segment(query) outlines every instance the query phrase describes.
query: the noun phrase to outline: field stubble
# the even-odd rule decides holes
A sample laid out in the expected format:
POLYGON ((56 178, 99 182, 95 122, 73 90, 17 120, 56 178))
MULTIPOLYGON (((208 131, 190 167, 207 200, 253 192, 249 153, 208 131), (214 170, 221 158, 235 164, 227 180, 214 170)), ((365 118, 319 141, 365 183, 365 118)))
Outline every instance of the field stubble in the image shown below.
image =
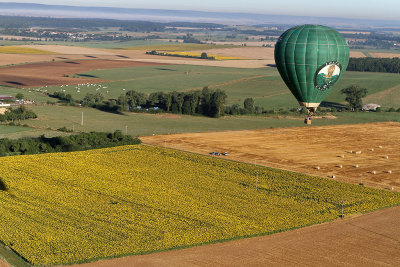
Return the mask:
POLYGON ((207 154, 213 151, 229 152, 229 159, 295 171, 325 177, 334 177, 338 180, 358 184, 363 184, 374 187, 400 191, 400 145, 398 141, 400 136, 400 124, 393 122, 351 125, 324 126, 311 128, 269 129, 263 130, 184 134, 142 137, 142 140, 146 143, 170 147, 203 154, 207 154))

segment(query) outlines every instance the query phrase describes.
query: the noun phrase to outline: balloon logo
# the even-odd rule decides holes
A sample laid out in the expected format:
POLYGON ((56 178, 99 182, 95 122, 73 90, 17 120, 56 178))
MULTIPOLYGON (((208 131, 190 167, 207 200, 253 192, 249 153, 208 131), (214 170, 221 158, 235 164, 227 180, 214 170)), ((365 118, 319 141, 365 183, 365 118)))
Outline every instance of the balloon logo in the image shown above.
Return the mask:
POLYGON ((339 78, 341 70, 341 64, 337 62, 328 62, 319 68, 315 74, 314 83, 314 85, 317 89, 322 90, 326 90, 336 82, 339 78))
POLYGON ((334 85, 341 77, 348 64, 349 56, 349 49, 346 41, 342 35, 332 28, 320 25, 300 25, 292 28, 283 33, 278 40, 275 47, 275 60, 277 68, 284 82, 301 105, 306 107, 309 113, 308 120, 312 116, 317 108, 323 100, 329 93, 334 85))

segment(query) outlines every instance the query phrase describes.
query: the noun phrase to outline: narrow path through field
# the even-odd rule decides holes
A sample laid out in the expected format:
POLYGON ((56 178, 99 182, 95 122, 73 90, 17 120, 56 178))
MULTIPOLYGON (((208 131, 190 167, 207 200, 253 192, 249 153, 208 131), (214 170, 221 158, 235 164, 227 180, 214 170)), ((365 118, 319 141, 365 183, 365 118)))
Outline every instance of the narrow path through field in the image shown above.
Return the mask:
POLYGON ((400 207, 394 207, 351 218, 276 234, 221 243, 159 253, 104 260, 80 265, 81 267, 100 266, 400 266, 400 228, 398 224, 400 217, 400 207))

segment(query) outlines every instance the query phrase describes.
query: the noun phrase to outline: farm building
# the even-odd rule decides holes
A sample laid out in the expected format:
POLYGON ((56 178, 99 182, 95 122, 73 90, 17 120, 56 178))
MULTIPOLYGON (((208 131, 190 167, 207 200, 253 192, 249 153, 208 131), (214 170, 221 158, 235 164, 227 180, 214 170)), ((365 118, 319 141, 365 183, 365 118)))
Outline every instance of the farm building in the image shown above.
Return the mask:
POLYGON ((370 104, 366 104, 362 106, 362 110, 365 111, 377 111, 375 110, 379 107, 381 107, 381 106, 377 104, 369 103, 370 104))
POLYGON ((14 97, 7 95, 0 95, 0 101, 9 100, 15 100, 15 97, 14 97))

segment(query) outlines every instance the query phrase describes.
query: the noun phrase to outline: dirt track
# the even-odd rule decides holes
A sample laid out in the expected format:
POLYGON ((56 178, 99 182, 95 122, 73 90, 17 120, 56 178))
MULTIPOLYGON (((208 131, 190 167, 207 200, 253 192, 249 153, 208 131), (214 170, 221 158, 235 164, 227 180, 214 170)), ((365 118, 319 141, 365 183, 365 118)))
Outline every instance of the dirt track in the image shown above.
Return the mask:
POLYGON ((94 78, 90 79, 65 77, 65 75, 71 75, 82 72, 99 69, 120 68, 133 67, 140 66, 161 65, 163 64, 158 63, 131 61, 112 60, 96 59, 91 59, 89 60, 74 60, 50 62, 36 63, 0 68, 0 84, 17 87, 30 87, 52 85, 79 84, 80 83, 93 82, 97 83, 102 81, 94 78))
POLYGON ((272 235, 238 240, 222 243, 152 254, 105 260, 79 265, 80 267, 117 266, 400 266, 400 228, 398 224, 400 217, 400 207, 395 207, 347 219, 285 232, 272 235))
POLYGON ((314 127, 305 127, 281 129, 273 129, 246 131, 238 131, 182 134, 141 137, 144 143, 159 145, 208 155, 211 152, 229 152, 229 156, 224 158, 300 172, 324 177, 335 176, 337 180, 358 184, 362 183, 368 186, 400 191, 400 123, 388 123, 367 124, 314 127))

